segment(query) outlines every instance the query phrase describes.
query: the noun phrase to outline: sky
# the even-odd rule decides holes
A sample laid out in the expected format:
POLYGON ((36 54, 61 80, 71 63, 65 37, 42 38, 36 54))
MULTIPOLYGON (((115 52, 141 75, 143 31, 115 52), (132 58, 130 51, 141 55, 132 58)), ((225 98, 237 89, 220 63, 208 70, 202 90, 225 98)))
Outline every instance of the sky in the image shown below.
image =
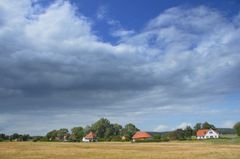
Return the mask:
POLYGON ((10 134, 15 132, 36 135, 44 135, 50 130, 62 128, 71 128, 75 126, 86 126, 103 117, 108 119, 113 123, 119 123, 123 125, 131 122, 144 131, 165 131, 183 128, 187 125, 193 126, 198 122, 208 121, 218 127, 231 128, 240 118, 240 2, 236 0, 209 1, 205 0, 193 1, 172 0, 164 1, 155 0, 131 1, 123 0, 119 1, 109 0, 16 0, 0 0, 0 125, 0 132, 10 134))

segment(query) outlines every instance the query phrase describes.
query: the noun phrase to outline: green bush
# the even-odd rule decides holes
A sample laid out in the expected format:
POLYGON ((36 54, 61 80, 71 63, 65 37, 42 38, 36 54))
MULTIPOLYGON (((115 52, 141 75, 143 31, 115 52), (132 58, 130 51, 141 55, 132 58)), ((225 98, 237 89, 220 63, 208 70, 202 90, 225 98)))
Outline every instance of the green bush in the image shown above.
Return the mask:
POLYGON ((234 126, 234 128, 238 136, 240 136, 240 122, 237 122, 234 126))
POLYGON ((161 139, 162 142, 166 142, 170 141, 170 139, 166 137, 161 139))
POLYGON ((47 142, 50 142, 47 137, 40 137, 35 139, 38 141, 47 142))
POLYGON ((78 139, 74 139, 70 138, 69 137, 68 142, 81 142, 83 140, 78 139))
POLYGON ((170 139, 169 135, 165 135, 161 137, 161 141, 166 142, 170 141, 170 139))
POLYGON ((159 134, 155 134, 154 136, 153 134, 153 139, 156 140, 160 140, 161 139, 161 135, 159 134))
POLYGON ((159 139, 150 139, 148 140, 136 140, 135 142, 139 143, 143 143, 154 142, 161 142, 161 140, 159 139))
POLYGON ((98 140, 96 141, 100 142, 104 142, 106 140, 103 138, 98 138, 98 140))
POLYGON ((104 141, 111 141, 113 139, 110 137, 108 138, 104 138, 104 141))
POLYGON ((113 136, 111 140, 112 141, 122 141, 121 137, 119 136, 113 136))

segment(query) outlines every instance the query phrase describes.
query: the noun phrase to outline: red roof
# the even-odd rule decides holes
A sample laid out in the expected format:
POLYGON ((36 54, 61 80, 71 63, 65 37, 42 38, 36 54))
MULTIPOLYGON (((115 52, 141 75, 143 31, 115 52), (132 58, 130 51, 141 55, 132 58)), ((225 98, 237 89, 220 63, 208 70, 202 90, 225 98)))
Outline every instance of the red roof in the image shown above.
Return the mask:
POLYGON ((88 133, 85 137, 85 138, 90 139, 96 138, 96 134, 92 132, 88 133))
POLYGON ((210 130, 208 129, 202 129, 197 131, 197 136, 205 136, 205 134, 210 130))
POLYGON ((145 132, 136 132, 132 138, 135 139, 139 139, 150 138, 153 137, 149 134, 145 132))

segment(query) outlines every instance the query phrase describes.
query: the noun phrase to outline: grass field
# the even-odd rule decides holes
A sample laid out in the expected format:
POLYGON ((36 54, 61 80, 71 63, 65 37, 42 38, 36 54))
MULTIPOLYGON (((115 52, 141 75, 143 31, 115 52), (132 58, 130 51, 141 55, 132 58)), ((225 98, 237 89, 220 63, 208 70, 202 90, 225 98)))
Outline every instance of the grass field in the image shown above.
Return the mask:
POLYGON ((220 142, 218 143, 209 142, 201 141, 191 141, 189 142, 177 142, 155 143, 99 143, 72 143, 50 142, 4 142, 0 143, 0 159, 240 159, 240 144, 234 143, 230 143, 224 144, 220 142))

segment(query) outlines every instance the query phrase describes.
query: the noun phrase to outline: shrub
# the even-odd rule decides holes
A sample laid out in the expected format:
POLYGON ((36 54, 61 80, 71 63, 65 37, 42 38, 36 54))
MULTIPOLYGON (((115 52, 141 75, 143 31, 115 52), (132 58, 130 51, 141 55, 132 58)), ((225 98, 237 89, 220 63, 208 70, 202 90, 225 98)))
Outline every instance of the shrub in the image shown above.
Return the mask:
POLYGON ((143 143, 154 142, 161 142, 161 140, 159 139, 150 139, 148 140, 136 140, 135 142, 139 143, 143 143))
POLYGON ((161 137, 161 141, 166 142, 170 141, 170 139, 168 135, 165 135, 161 137))
POLYGON ((238 122, 234 125, 234 129, 236 130, 238 136, 240 136, 240 122, 238 122))
POLYGON ((113 136, 111 140, 112 141, 122 141, 121 137, 119 136, 113 136))
POLYGON ((104 142, 106 140, 103 138, 98 138, 98 140, 96 141, 100 142, 104 142))
POLYGON ((155 134, 154 136, 153 134, 153 139, 156 140, 160 140, 161 139, 161 135, 159 134, 155 134))

